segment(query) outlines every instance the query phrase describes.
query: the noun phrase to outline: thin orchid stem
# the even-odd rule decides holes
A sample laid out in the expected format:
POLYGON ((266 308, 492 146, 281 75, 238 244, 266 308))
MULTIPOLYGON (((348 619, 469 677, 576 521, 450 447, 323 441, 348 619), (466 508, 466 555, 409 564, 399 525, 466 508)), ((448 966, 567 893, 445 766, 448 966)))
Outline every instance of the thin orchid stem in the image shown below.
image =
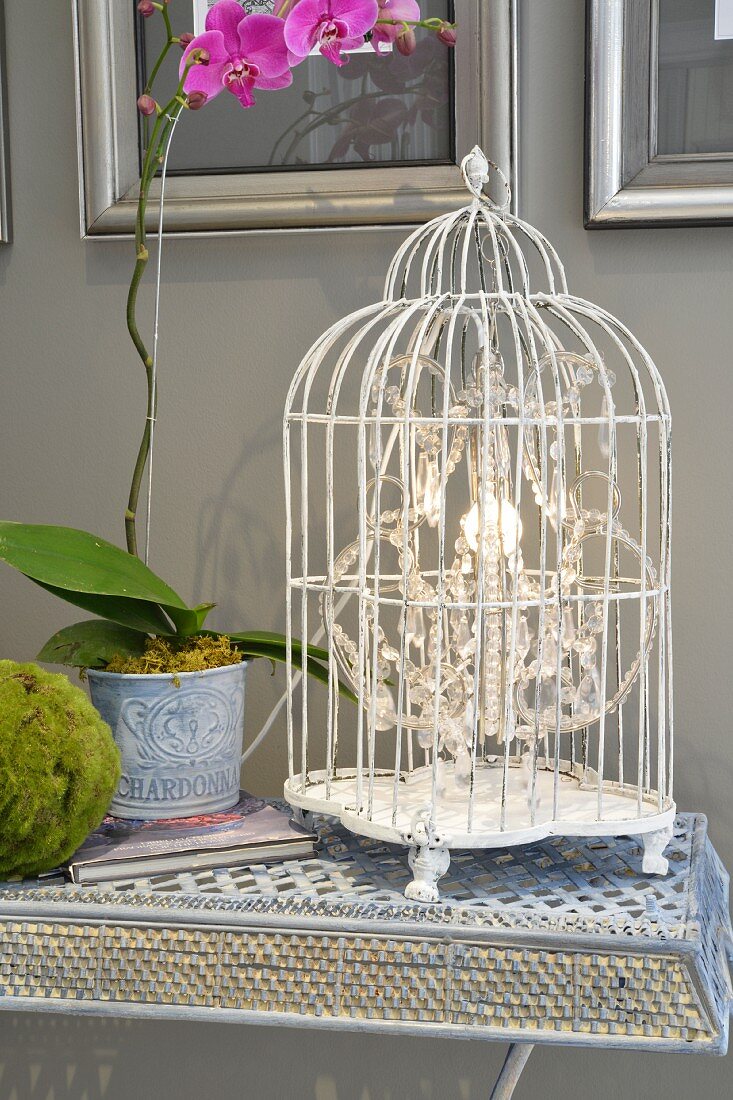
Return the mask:
POLYGON ((144 94, 150 94, 155 80, 162 65, 170 49, 177 40, 173 34, 169 15, 167 9, 163 8, 162 13, 166 28, 167 38, 165 43, 150 73, 144 89, 144 94))
MULTIPOLYGON (((174 95, 165 107, 158 109, 158 113, 142 166, 135 230, 136 261, 128 293, 126 314, 128 331, 146 373, 146 417, 143 433, 136 457, 124 519, 127 551, 139 557, 137 534, 137 513, 142 482, 150 451, 151 423, 156 414, 156 398, 153 374, 153 360, 139 332, 136 313, 139 288, 149 259, 145 221, 149 193, 172 126, 186 103, 183 97, 183 86, 188 70, 196 61, 192 55, 181 77, 174 95)), ((166 54, 173 38, 165 10, 164 16, 169 34, 163 50, 166 54)), ((153 72, 159 71, 160 66, 157 61, 153 72)), ((152 87, 152 79, 147 84, 152 87)))
POLYGON ((381 25, 402 26, 406 28, 415 27, 433 30, 437 30, 446 26, 455 29, 458 24, 451 23, 436 17, 420 20, 386 19, 378 19, 374 25, 381 25))

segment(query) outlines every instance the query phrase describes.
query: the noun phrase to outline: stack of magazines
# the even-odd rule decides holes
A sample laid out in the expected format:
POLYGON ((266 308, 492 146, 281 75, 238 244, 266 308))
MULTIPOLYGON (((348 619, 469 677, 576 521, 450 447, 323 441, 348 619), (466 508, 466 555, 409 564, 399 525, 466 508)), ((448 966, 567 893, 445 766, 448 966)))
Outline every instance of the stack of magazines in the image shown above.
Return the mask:
POLYGON ((304 858, 314 853, 316 836, 293 822, 288 814, 242 791, 237 805, 230 810, 203 816, 152 821, 124 820, 108 816, 68 861, 67 870, 73 882, 81 884, 151 876, 185 870, 195 871, 304 858))

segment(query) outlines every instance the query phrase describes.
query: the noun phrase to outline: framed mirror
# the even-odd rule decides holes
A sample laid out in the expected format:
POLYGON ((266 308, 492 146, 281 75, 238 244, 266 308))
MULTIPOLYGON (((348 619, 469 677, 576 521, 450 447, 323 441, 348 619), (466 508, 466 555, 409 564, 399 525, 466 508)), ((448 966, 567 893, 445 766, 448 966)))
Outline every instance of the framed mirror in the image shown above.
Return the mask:
POLYGON ((585 225, 590 228, 733 223, 733 0, 587 0, 585 225))
MULTIPOLYGON (((490 0, 479 5, 472 0, 431 0, 428 13, 459 22, 458 46, 449 51, 429 32, 419 32, 418 49, 411 57, 377 57, 371 46, 355 52, 340 71, 320 55, 308 57, 294 72, 293 86, 275 93, 259 93, 255 109, 243 111, 233 96, 223 96, 200 112, 185 112, 171 148, 166 186, 166 228, 171 235, 420 223, 466 200, 458 163, 467 150, 479 142, 516 186, 516 0, 490 0)), ((162 21, 137 17, 134 0, 74 0, 78 102, 81 236, 99 238, 129 235, 134 222, 142 138, 136 99, 147 78, 149 59, 157 56, 162 21)), ((169 9, 175 31, 200 29, 211 0, 174 0, 169 9)), ((271 10, 273 0, 239 0, 245 10, 271 10)), ((170 53, 171 72, 159 74, 162 85, 173 83, 180 57, 170 53)), ((156 193, 152 191, 148 208, 151 225, 156 217, 156 193)))
POLYGON ((3 0, 0 0, 0 243, 11 243, 9 154, 7 104, 7 86, 5 48, 5 32, 3 0))

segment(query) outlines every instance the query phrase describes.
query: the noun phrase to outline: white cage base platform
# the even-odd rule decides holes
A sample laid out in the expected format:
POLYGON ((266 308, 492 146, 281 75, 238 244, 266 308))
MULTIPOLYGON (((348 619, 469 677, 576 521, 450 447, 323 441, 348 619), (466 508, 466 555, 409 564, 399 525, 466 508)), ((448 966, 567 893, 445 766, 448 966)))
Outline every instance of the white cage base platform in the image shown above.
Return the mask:
POLYGON ((532 772, 515 756, 505 772, 503 760, 487 762, 476 768, 470 828, 468 822, 468 791, 456 785, 452 762, 444 765, 434 817, 430 820, 432 769, 426 766, 398 779, 396 794, 394 772, 375 773, 371 784, 366 776, 359 785, 354 770, 339 769, 329 778, 325 771, 309 772, 305 786, 299 774, 285 782, 284 795, 291 806, 302 813, 320 813, 334 817, 355 834, 407 846, 414 878, 404 889, 407 899, 433 903, 439 899, 438 882, 449 869, 451 849, 490 849, 527 843, 551 836, 639 836, 643 844, 642 871, 648 874, 667 875, 668 862, 663 853, 672 835, 676 805, 668 799, 660 801, 657 791, 646 791, 639 803, 638 790, 605 780, 599 797, 598 775, 591 769, 561 761, 557 778, 554 770, 544 770, 544 760, 539 761, 532 791, 532 772), (507 784, 502 813, 502 790, 507 784))

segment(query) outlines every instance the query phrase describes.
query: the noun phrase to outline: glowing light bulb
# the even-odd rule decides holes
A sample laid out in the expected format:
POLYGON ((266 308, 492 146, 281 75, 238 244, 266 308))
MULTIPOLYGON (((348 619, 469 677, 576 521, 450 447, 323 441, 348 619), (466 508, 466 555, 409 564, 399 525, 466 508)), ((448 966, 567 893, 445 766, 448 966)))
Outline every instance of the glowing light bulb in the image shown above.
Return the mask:
MULTIPOLYGON (((501 506, 493 496, 485 501, 485 528, 499 527, 504 555, 509 556, 515 552, 522 533, 522 523, 514 506, 508 500, 502 500, 501 506)), ((469 512, 463 517, 462 524, 464 537, 471 548, 475 553, 478 549, 479 535, 479 503, 475 502, 469 512)))

